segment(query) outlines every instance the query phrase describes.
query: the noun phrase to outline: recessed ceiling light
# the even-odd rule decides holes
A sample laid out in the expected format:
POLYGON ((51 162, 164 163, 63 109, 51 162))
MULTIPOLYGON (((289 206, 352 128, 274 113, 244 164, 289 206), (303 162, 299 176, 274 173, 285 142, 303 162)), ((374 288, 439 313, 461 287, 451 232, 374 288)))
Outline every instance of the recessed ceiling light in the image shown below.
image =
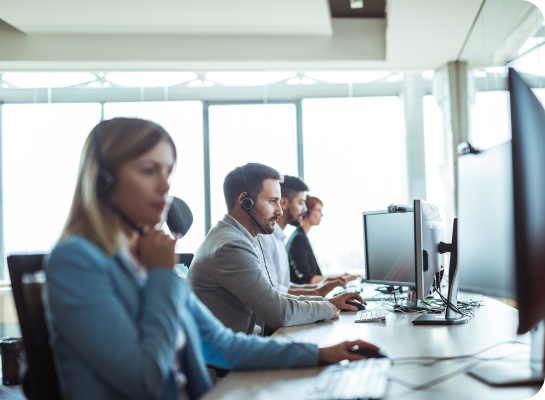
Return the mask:
POLYGON ((364 5, 363 0, 350 0, 350 8, 355 9, 359 9, 364 7, 364 5))

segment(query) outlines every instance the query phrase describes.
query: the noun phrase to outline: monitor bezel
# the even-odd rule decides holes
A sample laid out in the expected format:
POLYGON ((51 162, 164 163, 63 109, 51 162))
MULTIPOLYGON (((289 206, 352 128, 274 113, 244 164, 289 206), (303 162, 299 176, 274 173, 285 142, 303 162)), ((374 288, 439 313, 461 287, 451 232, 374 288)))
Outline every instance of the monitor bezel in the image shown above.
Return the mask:
MULTIPOLYGON (((416 287, 416 281, 414 282, 388 281, 384 280, 372 280, 368 279, 369 275, 369 268, 367 236, 367 229, 366 216, 370 215, 385 214, 394 214, 396 213, 391 213, 386 210, 380 210, 376 211, 367 211, 362 213, 363 225, 364 259, 366 283, 387 285, 394 286, 402 286, 414 288, 416 287)), ((413 213, 412 209, 411 211, 397 212, 398 213, 413 213)))

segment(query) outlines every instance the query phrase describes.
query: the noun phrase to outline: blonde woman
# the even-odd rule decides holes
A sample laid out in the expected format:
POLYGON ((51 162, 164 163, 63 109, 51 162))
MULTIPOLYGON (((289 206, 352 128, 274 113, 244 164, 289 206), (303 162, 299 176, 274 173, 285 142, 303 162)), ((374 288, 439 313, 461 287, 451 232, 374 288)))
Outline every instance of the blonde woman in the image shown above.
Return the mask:
POLYGON ((377 349, 364 341, 347 342, 319 350, 315 345, 274 340, 234 333, 222 325, 173 272, 175 260, 174 240, 153 227, 159 222, 167 200, 170 176, 176 164, 177 153, 172 139, 161 126, 146 120, 117 118, 99 123, 88 137, 83 150, 77 184, 69 217, 60 240, 47 261, 45 302, 47 317, 63 398, 72 400, 85 399, 197 399, 213 386, 205 366, 206 362, 225 368, 263 368, 307 366, 362 358, 349 352, 354 345, 377 349))

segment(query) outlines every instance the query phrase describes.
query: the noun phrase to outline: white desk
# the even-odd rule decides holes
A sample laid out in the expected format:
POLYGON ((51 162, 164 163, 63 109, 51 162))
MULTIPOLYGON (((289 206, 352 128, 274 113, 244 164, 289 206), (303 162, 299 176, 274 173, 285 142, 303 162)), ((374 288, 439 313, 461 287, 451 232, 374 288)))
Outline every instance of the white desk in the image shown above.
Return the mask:
MULTIPOLYGON (((345 314, 335 321, 281 328, 273 336, 301 342, 311 342, 325 347, 346 340, 362 339, 376 344, 392 358, 427 356, 442 357, 475 353, 494 344, 510 340, 529 341, 529 335, 517 336, 518 313, 515 309, 495 300, 478 296, 470 296, 475 299, 484 299, 484 306, 475 309, 475 317, 466 324, 455 326, 413 326, 411 322, 418 314, 388 313, 385 323, 354 323, 355 313, 345 314)), ((428 389, 420 391, 412 390, 395 381, 400 380, 411 386, 422 384, 468 366, 471 361, 445 361, 434 366, 394 365, 389 374, 392 379, 389 383, 386 399, 415 399, 453 400, 466 399, 522 400, 532 397, 539 391, 540 387, 494 388, 486 385, 463 373, 428 389)), ((250 371, 232 372, 215 387, 202 400, 279 399, 284 400, 305 399, 307 393, 311 391, 315 380, 322 368, 250 371)), ((515 369, 520 362, 527 363, 530 347, 525 345, 504 345, 480 355, 486 358, 516 355, 507 359, 508 365, 515 369)))

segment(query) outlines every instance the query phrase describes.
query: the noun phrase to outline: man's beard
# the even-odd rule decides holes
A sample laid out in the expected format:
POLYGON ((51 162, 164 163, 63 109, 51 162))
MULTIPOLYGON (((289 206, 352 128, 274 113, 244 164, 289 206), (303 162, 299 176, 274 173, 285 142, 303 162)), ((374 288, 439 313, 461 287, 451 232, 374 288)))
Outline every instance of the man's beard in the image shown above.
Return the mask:
MULTIPOLYGON (((267 232, 267 234, 271 234, 274 233, 274 225, 273 227, 269 226, 271 219, 265 219, 263 215, 261 215, 257 210, 253 213, 254 217, 259 223, 267 232)), ((261 232, 258 233, 265 233, 260 229, 262 228, 257 227, 261 232)), ((279 218, 278 217, 274 217, 273 221, 274 219, 275 221, 279 218)), ((254 220, 251 222, 255 224, 254 220)))
POLYGON ((301 225, 301 221, 300 218, 305 214, 303 213, 299 214, 298 216, 294 218, 290 212, 289 215, 288 224, 295 227, 299 227, 301 225))
POLYGON ((299 227, 301 225, 301 221, 298 220, 300 219, 298 219, 288 222, 288 224, 295 227, 299 227))

